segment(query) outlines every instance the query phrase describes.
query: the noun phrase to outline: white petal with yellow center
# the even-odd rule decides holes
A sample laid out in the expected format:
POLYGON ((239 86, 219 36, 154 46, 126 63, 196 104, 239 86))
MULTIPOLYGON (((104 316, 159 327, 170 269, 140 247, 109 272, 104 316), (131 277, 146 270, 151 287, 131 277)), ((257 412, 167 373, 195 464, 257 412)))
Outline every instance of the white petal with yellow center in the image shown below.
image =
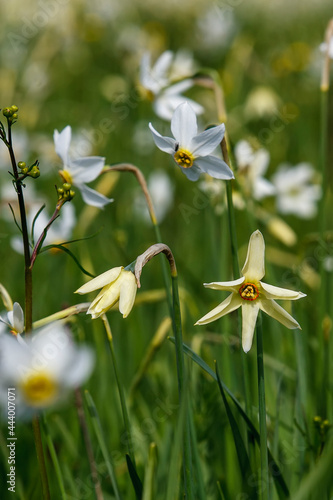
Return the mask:
POLYGON ((80 287, 75 293, 84 294, 88 293, 95 290, 99 289, 111 283, 117 279, 121 272, 124 267, 120 266, 111 269, 94 278, 85 284, 80 287))
POLYGON ((264 239, 261 232, 257 229, 250 237, 246 260, 242 270, 242 274, 246 277, 246 281, 253 282, 257 282, 261 280, 265 273, 264 256, 265 250, 265 246, 264 239))

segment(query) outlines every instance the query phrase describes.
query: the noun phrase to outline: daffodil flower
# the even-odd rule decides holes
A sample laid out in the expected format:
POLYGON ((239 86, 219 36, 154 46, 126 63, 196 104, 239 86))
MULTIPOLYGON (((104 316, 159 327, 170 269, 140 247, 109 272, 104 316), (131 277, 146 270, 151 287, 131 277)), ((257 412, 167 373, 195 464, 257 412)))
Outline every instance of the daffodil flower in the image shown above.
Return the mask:
POLYGON ((63 162, 64 166, 59 172, 63 182, 72 185, 80 190, 83 200, 89 205, 102 208, 107 204, 112 202, 114 200, 108 198, 85 185, 94 180, 100 175, 105 163, 105 158, 97 156, 85 157, 74 159, 70 158, 69 153, 71 138, 71 127, 67 126, 59 133, 56 129, 54 132, 55 151, 63 162))
POLYGON ((174 138, 165 137, 159 134, 150 123, 149 126, 153 134, 153 138, 157 147, 164 152, 171 154, 183 173, 192 181, 197 181, 201 173, 207 173, 211 176, 218 179, 231 179, 234 177, 232 172, 226 163, 217 157, 209 154, 213 152, 223 139, 225 128, 224 123, 200 133, 198 133, 197 122, 195 113, 188 103, 182 103, 174 112, 171 122, 171 128, 174 138))
POLYGON ((92 370, 94 362, 93 350, 85 346, 76 346, 73 342, 69 332, 61 322, 53 322, 23 339, 19 334, 16 338, 4 333, 0 338, 0 402, 7 411, 8 393, 8 386, 15 391, 15 400, 16 408, 19 417, 28 417, 36 411, 49 407, 62 400, 67 394, 69 390, 80 386, 89 376, 92 370))
POLYGON ((181 94, 193 86, 193 80, 189 78, 173 83, 177 78, 193 74, 193 62, 187 53, 186 55, 179 53, 175 55, 169 50, 162 53, 153 66, 151 62, 151 54, 146 52, 141 59, 140 76, 140 82, 144 90, 146 95, 153 103, 153 107, 156 114, 161 118, 166 120, 170 120, 176 108, 183 102, 187 102, 191 104, 196 114, 201 114, 204 110, 202 106, 194 101, 181 94), (177 60, 180 60, 179 64, 177 60))
POLYGON ((119 311, 123 314, 123 318, 126 318, 129 314, 134 304, 137 288, 136 280, 134 274, 121 266, 119 267, 113 268, 91 280, 79 288, 75 293, 84 294, 103 288, 92 302, 86 314, 92 314, 92 319, 96 319, 106 312, 119 301, 119 311))
POLYGON ((301 328, 297 321, 279 305, 274 300, 296 300, 305 296, 302 292, 299 292, 281 288, 267 284, 261 281, 265 273, 264 261, 265 243, 261 233, 258 229, 251 236, 249 243, 246 260, 242 272, 242 277, 233 281, 227 282, 215 282, 204 284, 207 288, 230 291, 231 293, 223 302, 207 314, 197 321, 196 325, 200 325, 209 323, 241 307, 242 309, 242 346, 244 351, 248 352, 251 347, 254 334, 254 330, 259 310, 260 309, 264 312, 290 329, 301 328))
POLYGON ((0 321, 5 324, 7 325, 11 332, 11 333, 15 335, 20 334, 24 331, 24 314, 22 308, 19 303, 15 302, 14 301, 13 308, 13 309, 7 312, 7 321, 0 317, 0 321))

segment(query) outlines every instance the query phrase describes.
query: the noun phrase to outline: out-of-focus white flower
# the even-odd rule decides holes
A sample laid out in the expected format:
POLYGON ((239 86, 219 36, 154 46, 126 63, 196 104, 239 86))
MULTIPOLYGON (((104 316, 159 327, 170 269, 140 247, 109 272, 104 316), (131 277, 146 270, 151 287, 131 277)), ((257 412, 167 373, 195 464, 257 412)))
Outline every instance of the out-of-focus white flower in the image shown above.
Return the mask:
MULTIPOLYGON (((328 48, 328 54, 331 60, 332 58, 333 60, 333 37, 331 37, 329 41, 328 48)), ((322 53, 326 53, 327 51, 327 44, 328 43, 324 42, 320 44, 319 48, 322 53)))
POLYGON ((157 60, 153 66, 151 63, 151 54, 147 52, 143 55, 141 62, 140 75, 140 82, 143 88, 147 91, 148 97, 152 100, 155 113, 163 119, 170 120, 175 110, 181 103, 186 102, 190 103, 196 114, 202 114, 203 108, 197 103, 181 94, 193 86, 193 79, 187 79, 173 83, 179 78, 183 78, 190 75, 185 75, 184 68, 188 69, 192 68, 192 59, 190 59, 190 55, 184 56, 184 53, 175 57, 172 51, 165 51, 157 60), (180 71, 179 58, 182 59, 182 72, 180 71), (184 57, 188 58, 187 64, 184 63, 184 57))
POLYGON ((10 329, 11 333, 15 335, 20 334, 23 332, 24 328, 24 314, 22 308, 19 303, 15 302, 13 305, 13 309, 7 312, 7 320, 6 320, 1 317, 0 318, 1 323, 5 324, 10 329))
POLYGON ((54 322, 24 338, 20 336, 15 337, 5 334, 0 337, 0 402, 7 410, 8 388, 13 388, 15 392, 15 403, 18 416, 26 417, 37 411, 53 405, 65 397, 69 390, 80 386, 90 375, 93 367, 94 357, 92 350, 84 346, 76 346, 73 342, 69 333, 64 325, 60 322, 54 322))
POLYGON ((197 122, 195 113, 188 103, 182 103, 174 112, 171 122, 171 128, 174 138, 164 137, 159 134, 150 123, 149 126, 153 134, 153 138, 157 147, 161 150, 172 155, 175 161, 185 175, 192 181, 198 180, 200 174, 204 172, 217 179, 230 179, 234 178, 233 173, 225 162, 217 157, 210 155, 222 141, 225 130, 224 124, 208 129, 201 133, 198 133, 197 122))
POLYGON ((240 173, 244 174, 246 180, 244 188, 248 191, 250 191, 254 199, 259 200, 263 199, 265 197, 275 195, 276 190, 273 184, 263 177, 267 170, 269 164, 270 158, 269 152, 264 148, 254 151, 250 144, 247 141, 243 140, 237 143, 235 147, 235 157, 240 173))
POLYGON ((244 106, 244 114, 247 119, 251 119, 266 118, 273 115, 278 114, 279 106, 281 104, 281 100, 277 94, 269 87, 264 86, 260 85, 252 90, 248 96, 244 106))
POLYGON ((288 328, 292 329, 301 328, 297 321, 279 305, 274 300, 296 300, 305 296, 303 293, 282 288, 267 284, 261 281, 265 273, 265 264, 264 260, 265 248, 264 238, 258 229, 251 236, 249 243, 246 260, 242 270, 242 277, 233 281, 227 282, 219 282, 205 283, 204 287, 220 290, 225 290, 231 293, 223 302, 203 317, 197 321, 196 325, 206 324, 216 320, 240 307, 242 308, 242 346, 244 351, 248 352, 252 345, 254 331, 259 309, 278 321, 288 328))
POLYGON ((136 279, 132 271, 126 270, 122 266, 111 269, 91 280, 79 288, 75 293, 84 294, 103 288, 92 302, 86 314, 91 314, 93 320, 104 314, 119 301, 119 311, 123 314, 123 318, 126 318, 129 314, 133 306, 135 300, 137 289, 137 284, 136 279))
MULTIPOLYGON (((43 246, 62 243, 70 239, 71 236, 76 223, 75 210, 74 206, 70 203, 65 203, 61 209, 59 217, 55 220, 47 231, 47 235, 43 243, 43 246)), ((34 230, 33 232, 34 240, 35 244, 49 222, 50 218, 44 209, 38 216, 34 224, 34 230)), ((11 239, 11 245, 13 249, 19 253, 23 254, 24 250, 21 236, 16 236, 11 239)), ((34 219, 40 207, 33 212, 29 212, 27 218, 29 227, 31 227, 34 219)))
POLYGON ((198 19, 197 25, 198 27, 197 32, 198 50, 207 49, 217 49, 220 51, 227 47, 236 30, 235 18, 232 7, 227 4, 221 3, 215 3, 202 15, 198 19))
MULTIPOLYGON (((148 190, 152 200, 157 220, 160 222, 164 219, 166 215, 173 203, 174 193, 173 195, 174 187, 168 175, 162 170, 156 170, 149 175, 147 182, 148 190)), ((146 201, 140 188, 134 200, 134 212, 147 221, 151 220, 146 201)))
POLYGON ((294 167, 288 164, 281 164, 277 171, 272 177, 272 181, 276 189, 276 201, 278 211, 283 214, 292 214, 305 219, 313 218, 317 212, 317 203, 321 196, 321 187, 312 183, 315 172, 312 166, 307 163, 300 163, 294 167))
POLYGON ((97 156, 83 157, 76 159, 70 159, 69 152, 71 140, 71 127, 67 126, 59 133, 56 129, 54 133, 54 140, 56 152, 63 162, 63 168, 59 172, 64 182, 77 187, 81 192, 83 200, 89 205, 95 206, 99 208, 103 208, 107 204, 114 200, 108 198, 87 186, 86 183, 92 182, 94 180, 99 176, 104 166, 105 158, 97 156))

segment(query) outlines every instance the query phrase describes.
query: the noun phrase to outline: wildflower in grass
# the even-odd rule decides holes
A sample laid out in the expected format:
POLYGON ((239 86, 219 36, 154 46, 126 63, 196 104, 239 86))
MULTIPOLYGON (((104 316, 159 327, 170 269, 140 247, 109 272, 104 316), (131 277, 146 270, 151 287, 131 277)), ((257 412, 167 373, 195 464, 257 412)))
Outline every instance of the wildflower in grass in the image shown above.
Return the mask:
POLYGON ((141 61, 140 76, 140 83, 145 92, 146 96, 152 101, 155 113, 162 119, 170 120, 176 108, 183 102, 189 102, 197 115, 203 113, 203 107, 194 101, 183 96, 182 93, 190 89, 193 85, 193 80, 188 78, 172 84, 177 78, 182 78, 193 73, 193 62, 189 54, 179 53, 174 55, 172 51, 165 51, 157 60, 152 67, 151 60, 151 54, 147 51, 143 56, 141 61), (186 68, 186 72, 184 74, 184 68, 186 68))
POLYGON ((313 183, 315 172, 312 166, 307 163, 301 163, 293 167, 287 164, 282 164, 278 169, 276 173, 271 177, 276 189, 276 202, 278 211, 283 214, 292 214, 305 219, 313 218, 317 212, 317 203, 321 196, 321 187, 313 183))
POLYGON ((195 113, 188 103, 182 103, 174 112, 171 122, 171 128, 174 138, 164 137, 159 134, 150 123, 149 126, 153 134, 153 138, 157 147, 161 150, 172 155, 175 161, 185 175, 192 181, 197 181, 201 173, 207 173, 211 176, 218 179, 231 179, 234 177, 232 172, 226 163, 219 158, 210 154, 213 152, 223 139, 225 128, 224 123, 200 133, 198 133, 197 122, 195 113))
POLYGON ((284 300, 295 300, 306 296, 301 292, 294 291, 273 286, 260 281, 265 274, 264 261, 265 244, 261 232, 257 230, 251 236, 249 243, 246 260, 242 272, 242 277, 233 281, 227 282, 215 282, 204 284, 207 288, 230 291, 231 293, 223 302, 207 314, 197 321, 196 325, 200 325, 209 323, 235 310, 242 306, 242 345, 245 352, 249 351, 252 345, 253 336, 258 313, 260 309, 290 329, 301 328, 296 320, 279 305, 275 301, 275 299, 284 300))
POLYGON ((102 208, 107 204, 112 202, 114 200, 108 198, 87 186, 86 183, 92 182, 94 180, 99 176, 104 166, 105 158, 97 156, 83 157, 75 159, 70 159, 69 152, 71 140, 71 127, 67 126, 59 133, 56 129, 54 133, 54 140, 56 152, 63 162, 63 168, 59 172, 63 182, 75 186, 80 190, 83 200, 89 205, 102 208))
POLYGON ((106 312, 119 301, 119 311, 123 314, 123 318, 125 318, 129 315, 134 303, 137 289, 137 285, 135 277, 131 271, 127 270, 121 266, 119 267, 113 268, 91 280, 79 288, 75 293, 84 294, 103 288, 92 302, 86 314, 92 314, 92 319, 96 319, 106 312))
POLYGON ((254 199, 260 200, 268 196, 274 195, 276 190, 273 184, 263 177, 267 170, 270 158, 269 152, 263 148, 254 151, 252 147, 248 141, 242 140, 237 143, 235 147, 235 156, 239 171, 244 177, 244 189, 246 192, 250 192, 254 199))
POLYGON ((7 320, 6 320, 1 317, 0 316, 0 321, 8 327, 13 335, 21 334, 24 330, 24 314, 22 308, 19 303, 15 302, 13 305, 13 309, 7 312, 7 320))
POLYGON ((0 337, 0 402, 7 410, 8 387, 15 388, 15 402, 19 416, 27 417, 35 411, 49 407, 62 400, 70 389, 79 387, 89 376, 93 368, 94 356, 90 348, 83 346, 78 347, 73 342, 69 333, 64 325, 60 322, 54 322, 24 338, 20 336, 15 337, 5 334, 0 337))

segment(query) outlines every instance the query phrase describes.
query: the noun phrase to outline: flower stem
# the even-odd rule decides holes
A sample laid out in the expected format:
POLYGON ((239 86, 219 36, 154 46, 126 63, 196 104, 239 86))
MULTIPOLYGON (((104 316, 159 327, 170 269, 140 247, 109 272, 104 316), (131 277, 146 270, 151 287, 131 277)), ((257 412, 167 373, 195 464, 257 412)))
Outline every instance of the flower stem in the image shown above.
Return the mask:
POLYGON ((126 402, 124 391, 123 387, 121 383, 117 363, 114 348, 112 331, 109 323, 107 318, 105 314, 101 316, 109 343, 116 381, 121 404, 122 413, 123 417, 124 425, 127 435, 126 441, 128 450, 128 454, 135 468, 135 459, 134 455, 133 450, 134 445, 132 437, 130 424, 126 402))
POLYGON ((269 475, 268 464, 267 441, 266 415, 265 392, 264 370, 263 355, 263 340, 262 327, 260 313, 259 314, 256 327, 257 345, 257 360, 258 382, 259 417, 260 437, 260 447, 261 469, 261 496, 262 500, 268 500, 269 496, 269 475))
POLYGON ((64 481, 62 473, 57 455, 48 426, 48 423, 44 414, 43 421, 43 427, 46 438, 46 441, 52 461, 55 472, 57 478, 62 500, 67 500, 67 495, 65 490, 64 481))
MULTIPOLYGON (((12 142, 11 124, 8 119, 8 140, 7 144, 12 166, 16 191, 17 192, 20 215, 24 252, 25 274, 25 333, 28 334, 32 329, 32 274, 30 254, 29 239, 25 206, 21 181, 20 181, 14 152, 12 142)), ((36 451, 40 474, 42 484, 43 498, 45 500, 50 500, 50 494, 45 459, 42 440, 40 424, 38 416, 34 416, 32 422, 36 451)))
POLYGON ((172 325, 175 338, 176 361, 180 407, 185 403, 185 425, 183 447, 183 463, 184 471, 185 497, 188 500, 194 500, 192 462, 191 439, 190 420, 188 412, 189 408, 187 378, 185 371, 185 366, 183 346, 181 317, 179 296, 178 283, 178 275, 175 260, 169 246, 162 244, 155 244, 150 247, 141 255, 137 257, 134 274, 135 274, 138 286, 140 288, 140 278, 142 269, 147 262, 160 253, 164 253, 168 260, 170 266, 170 270, 172 285, 172 325))
POLYGON ((39 467, 40 476, 42 485, 43 500, 49 500, 51 499, 50 495, 46 465, 41 435, 41 432, 39 418, 37 415, 33 417, 32 424, 35 442, 36 451, 39 467))

